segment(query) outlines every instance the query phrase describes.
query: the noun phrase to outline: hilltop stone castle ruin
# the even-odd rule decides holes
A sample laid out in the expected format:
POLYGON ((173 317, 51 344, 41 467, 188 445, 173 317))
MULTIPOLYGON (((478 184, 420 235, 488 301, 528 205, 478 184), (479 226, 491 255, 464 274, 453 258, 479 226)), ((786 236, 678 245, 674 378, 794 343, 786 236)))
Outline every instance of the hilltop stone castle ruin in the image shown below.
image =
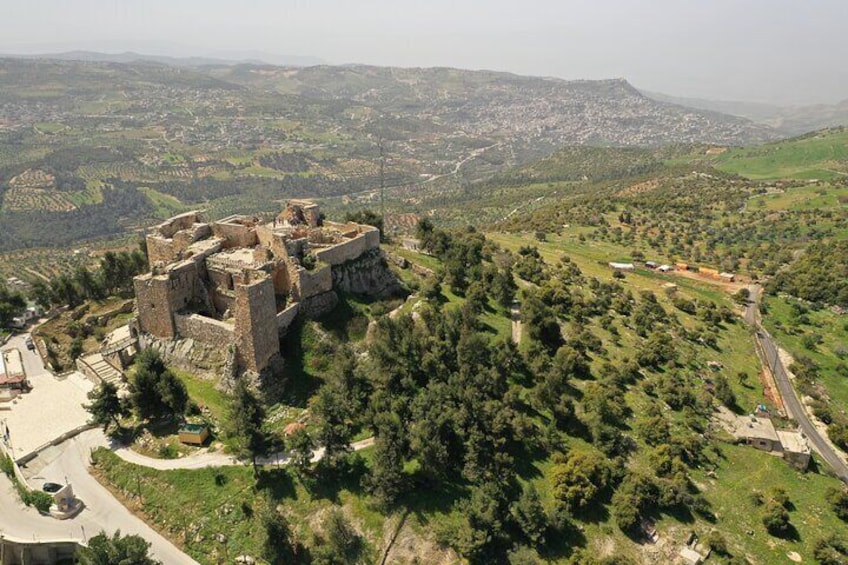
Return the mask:
POLYGON ((155 227, 146 239, 151 271, 133 279, 137 305, 136 331, 159 340, 191 339, 225 351, 233 345, 238 369, 261 372, 280 355, 280 339, 298 315, 316 317, 332 309, 339 300, 335 290, 374 295, 390 291, 394 282, 379 247, 379 229, 367 225, 324 221, 317 205, 310 201, 292 200, 281 214, 266 223, 252 216, 236 215, 212 222, 203 221, 198 212, 188 212, 172 218, 155 227))

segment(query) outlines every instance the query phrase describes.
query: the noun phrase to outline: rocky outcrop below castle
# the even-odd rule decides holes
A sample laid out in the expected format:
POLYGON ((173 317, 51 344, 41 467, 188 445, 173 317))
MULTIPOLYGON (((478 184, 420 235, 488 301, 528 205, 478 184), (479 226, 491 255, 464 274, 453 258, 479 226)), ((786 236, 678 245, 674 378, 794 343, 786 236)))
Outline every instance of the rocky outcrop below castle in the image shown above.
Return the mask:
POLYGON ((223 374, 233 373, 234 363, 233 347, 221 347, 190 338, 180 339, 160 339, 148 334, 142 334, 139 338, 141 349, 152 348, 158 351, 165 362, 178 368, 203 376, 217 379, 223 374))
POLYGON ((333 288, 349 294, 385 297, 400 294, 404 289, 397 277, 390 269, 386 258, 380 249, 370 249, 355 259, 336 265, 332 267, 333 288))

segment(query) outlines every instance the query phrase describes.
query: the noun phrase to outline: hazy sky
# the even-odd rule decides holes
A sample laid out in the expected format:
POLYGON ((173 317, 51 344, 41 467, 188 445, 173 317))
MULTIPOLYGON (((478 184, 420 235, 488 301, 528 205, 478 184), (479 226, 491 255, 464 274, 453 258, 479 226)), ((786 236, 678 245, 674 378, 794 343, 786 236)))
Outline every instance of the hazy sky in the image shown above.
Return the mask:
POLYGON ((570 79, 624 77, 638 87, 674 95, 785 103, 834 102, 848 98, 848 0, 421 0, 63 0, 0 0, 0 53, 27 53, 85 48, 113 52, 132 50, 175 55, 204 55, 251 51, 318 57, 330 63, 359 63, 406 66, 441 66, 500 70, 570 79))

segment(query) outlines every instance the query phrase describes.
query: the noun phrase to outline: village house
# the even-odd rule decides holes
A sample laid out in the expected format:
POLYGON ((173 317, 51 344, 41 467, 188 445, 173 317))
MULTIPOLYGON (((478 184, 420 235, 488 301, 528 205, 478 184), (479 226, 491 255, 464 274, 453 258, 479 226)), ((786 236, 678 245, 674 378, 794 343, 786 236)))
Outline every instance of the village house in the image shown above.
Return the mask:
POLYGON ((0 388, 19 390, 23 390, 27 388, 27 377, 23 363, 23 359, 19 350, 15 349, 0 351, 0 388))
POLYGON ((763 451, 779 455, 790 465, 796 469, 804 471, 808 468, 811 452, 807 441, 803 434, 798 431, 784 430, 777 430, 769 416, 760 410, 755 414, 738 416, 723 408, 719 412, 719 418, 730 433, 739 441, 763 451))

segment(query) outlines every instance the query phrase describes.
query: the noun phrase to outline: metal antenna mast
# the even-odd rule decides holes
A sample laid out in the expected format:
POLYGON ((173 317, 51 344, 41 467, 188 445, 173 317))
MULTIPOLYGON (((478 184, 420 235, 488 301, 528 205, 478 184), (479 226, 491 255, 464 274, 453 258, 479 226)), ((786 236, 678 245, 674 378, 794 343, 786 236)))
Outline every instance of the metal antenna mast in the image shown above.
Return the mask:
POLYGON ((385 190, 384 168, 385 162, 383 141, 382 136, 379 140, 380 164, 380 193, 381 215, 385 224, 384 190, 385 190))

